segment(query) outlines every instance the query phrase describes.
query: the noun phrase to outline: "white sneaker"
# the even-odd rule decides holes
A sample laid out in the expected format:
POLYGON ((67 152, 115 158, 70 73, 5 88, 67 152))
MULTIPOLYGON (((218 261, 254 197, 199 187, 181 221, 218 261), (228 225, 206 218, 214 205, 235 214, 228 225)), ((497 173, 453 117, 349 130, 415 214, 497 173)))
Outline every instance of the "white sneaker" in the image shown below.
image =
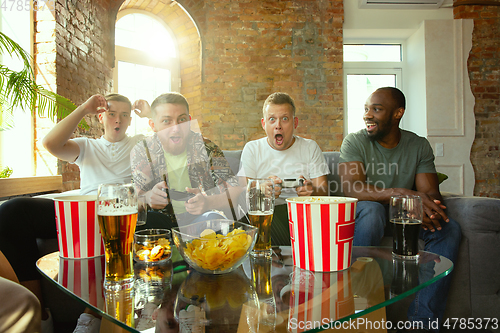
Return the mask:
POLYGON ((45 310, 48 314, 48 318, 44 320, 41 321, 41 332, 44 333, 54 333, 53 324, 53 320, 49 308, 45 308, 45 310))
POLYGON ((77 322, 77 325, 74 330, 73 333, 99 333, 101 320, 88 313, 82 313, 79 318, 77 322))

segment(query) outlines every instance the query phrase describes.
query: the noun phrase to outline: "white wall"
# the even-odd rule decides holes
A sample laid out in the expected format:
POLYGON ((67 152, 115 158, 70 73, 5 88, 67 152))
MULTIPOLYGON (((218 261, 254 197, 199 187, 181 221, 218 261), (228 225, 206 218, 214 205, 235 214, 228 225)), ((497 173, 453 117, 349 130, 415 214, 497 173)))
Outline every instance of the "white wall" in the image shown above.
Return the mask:
POLYGON ((428 138, 433 148, 438 144, 443 144, 444 156, 435 157, 437 170, 448 174, 450 178, 440 186, 441 191, 469 195, 473 195, 474 175, 470 159, 470 149, 474 138, 475 124, 473 111, 474 101, 467 76, 466 62, 471 45, 472 35, 472 20, 454 20, 452 8, 443 8, 435 10, 393 10, 359 9, 357 0, 344 0, 344 43, 361 42, 399 42, 404 45, 403 90, 407 98, 407 111, 401 126, 428 138))
POLYGON ((440 190, 460 194, 473 195, 475 180, 474 173, 470 159, 470 152, 475 134, 474 99, 470 86, 466 62, 472 45, 473 20, 435 20, 437 21, 424 21, 426 50, 425 55, 426 88, 427 124, 428 139, 433 147, 436 155, 436 166, 439 171, 447 174, 450 178, 441 185, 440 190), (439 157, 437 146, 442 145, 443 154, 439 157))
POLYGON ((406 129, 414 132, 421 136, 427 136, 426 90, 425 54, 426 50, 424 25, 422 23, 418 30, 411 35, 406 41, 406 65, 404 69, 403 76, 404 91, 407 98, 406 112, 403 118, 402 127, 406 129))
POLYGON ((367 9, 358 9, 358 0, 344 0, 344 39, 361 38, 368 38, 375 39, 379 38, 390 39, 407 39, 419 29, 424 20, 453 19, 453 12, 452 8, 443 8, 435 10, 425 10, 367 9))

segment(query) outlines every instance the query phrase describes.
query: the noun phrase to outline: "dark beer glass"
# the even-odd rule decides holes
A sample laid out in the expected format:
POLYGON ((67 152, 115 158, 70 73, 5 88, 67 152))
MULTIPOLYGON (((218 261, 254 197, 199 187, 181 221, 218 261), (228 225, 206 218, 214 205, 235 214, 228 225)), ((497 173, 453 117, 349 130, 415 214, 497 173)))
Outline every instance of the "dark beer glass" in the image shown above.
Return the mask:
POLYGON ((391 197, 390 202, 390 207, 389 211, 390 219, 393 229, 393 256, 402 259, 418 259, 418 240, 423 218, 423 206, 421 197, 412 195, 400 195, 391 197))

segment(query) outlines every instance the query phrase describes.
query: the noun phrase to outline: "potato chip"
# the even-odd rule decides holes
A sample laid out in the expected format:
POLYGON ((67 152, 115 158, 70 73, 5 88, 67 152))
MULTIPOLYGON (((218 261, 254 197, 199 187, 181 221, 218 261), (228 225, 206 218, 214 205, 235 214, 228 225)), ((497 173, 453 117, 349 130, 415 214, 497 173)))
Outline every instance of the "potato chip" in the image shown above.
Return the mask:
POLYGON ((186 244, 185 255, 201 268, 214 271, 217 270, 224 270, 231 267, 246 254, 248 248, 251 244, 252 240, 251 236, 247 235, 242 229, 235 229, 226 235, 216 234, 210 229, 206 229, 201 234, 202 239, 196 239, 186 244))
POLYGON ((210 238, 215 237, 216 233, 214 230, 210 229, 205 229, 205 230, 201 232, 200 237, 203 238, 210 238))
POLYGON ((169 240, 165 238, 160 238, 155 241, 149 241, 135 244, 135 259, 140 261, 149 262, 154 262, 170 258, 171 254, 171 246, 169 240))

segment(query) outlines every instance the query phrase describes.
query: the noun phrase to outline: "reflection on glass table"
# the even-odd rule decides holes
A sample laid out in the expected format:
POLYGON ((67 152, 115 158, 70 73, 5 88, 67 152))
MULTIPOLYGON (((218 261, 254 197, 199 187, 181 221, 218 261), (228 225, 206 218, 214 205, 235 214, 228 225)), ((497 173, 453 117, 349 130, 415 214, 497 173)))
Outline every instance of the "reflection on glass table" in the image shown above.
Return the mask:
POLYGON ((134 264, 135 280, 134 288, 106 294, 102 288, 104 272, 104 257, 76 260, 60 258, 57 252, 42 257, 37 264, 40 271, 62 290, 111 321, 130 332, 180 332, 200 330, 206 332, 262 332, 281 331, 296 332, 319 331, 326 328, 341 327, 341 323, 369 314, 375 314, 385 320, 385 306, 399 301, 450 273, 453 266, 449 259, 423 251, 417 263, 392 258, 392 247, 353 247, 353 265, 344 271, 334 272, 313 272, 302 270, 292 265, 292 256, 290 247, 273 248, 273 256, 268 259, 251 258, 245 261, 240 268, 228 274, 216 275, 202 274, 191 269, 183 262, 168 261, 159 265, 134 264))

